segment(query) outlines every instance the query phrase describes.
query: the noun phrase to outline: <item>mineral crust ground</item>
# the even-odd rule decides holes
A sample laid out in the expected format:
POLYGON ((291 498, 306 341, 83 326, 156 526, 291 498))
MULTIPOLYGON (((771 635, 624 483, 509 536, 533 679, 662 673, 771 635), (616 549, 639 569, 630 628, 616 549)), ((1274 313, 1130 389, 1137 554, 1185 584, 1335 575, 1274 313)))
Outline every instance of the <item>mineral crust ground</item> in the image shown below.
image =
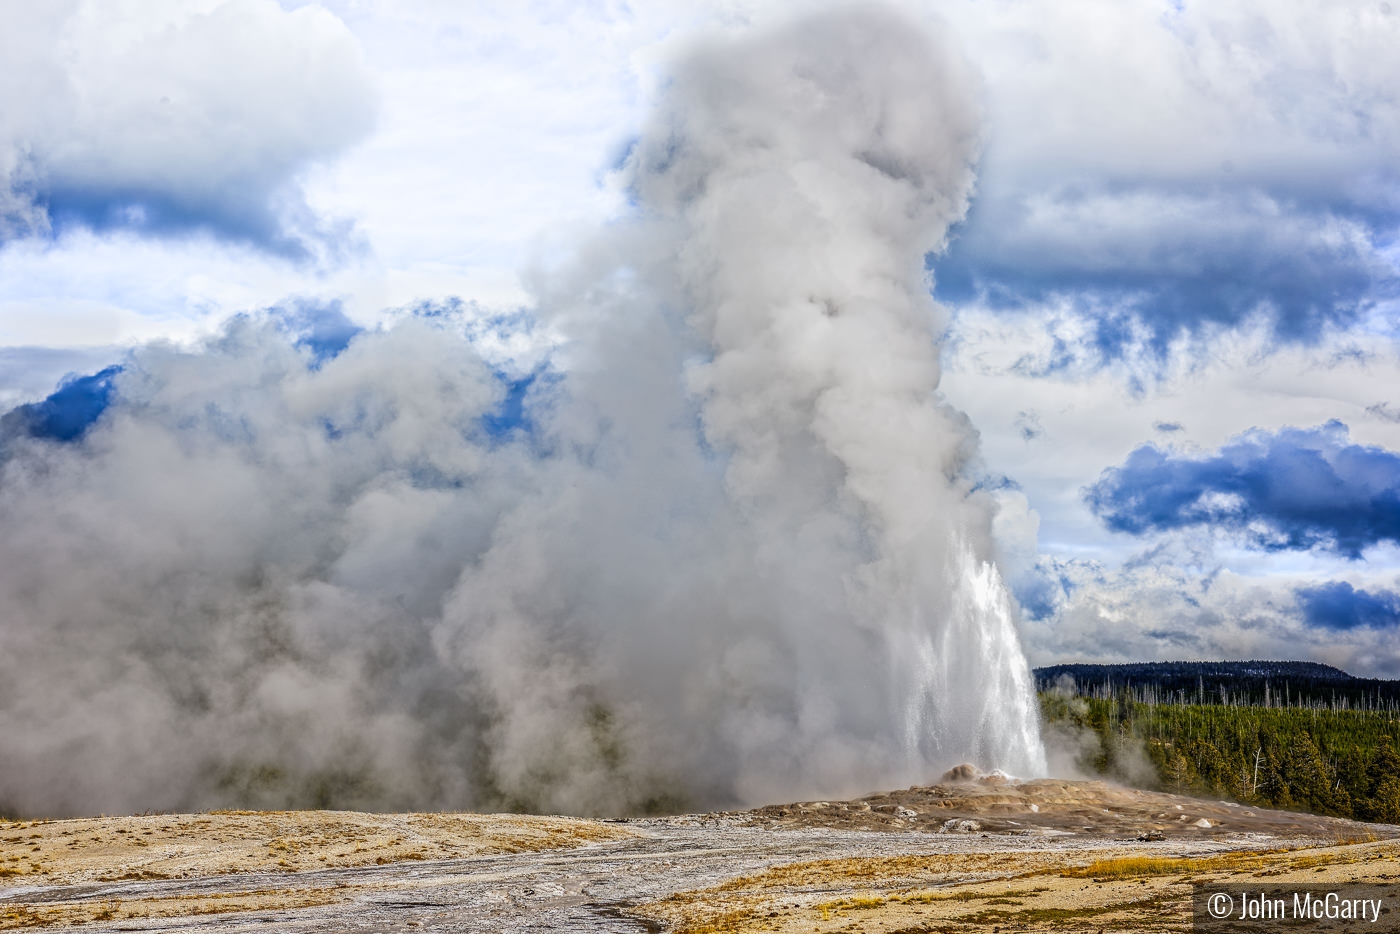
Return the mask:
POLYGON ((782 932, 1081 931, 1189 931, 1191 881, 1400 882, 1400 829, 1083 782, 982 780, 905 789, 846 801, 802 802, 747 811, 616 821, 514 815, 239 812, 0 822, 0 929, 241 932, 383 931, 508 932, 782 932))

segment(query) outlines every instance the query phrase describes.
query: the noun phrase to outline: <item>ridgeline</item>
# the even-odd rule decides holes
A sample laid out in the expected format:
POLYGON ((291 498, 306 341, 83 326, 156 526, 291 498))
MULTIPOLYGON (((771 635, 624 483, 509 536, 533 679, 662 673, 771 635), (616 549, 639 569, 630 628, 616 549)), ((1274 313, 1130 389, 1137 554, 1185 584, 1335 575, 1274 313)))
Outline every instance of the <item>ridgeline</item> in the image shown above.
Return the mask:
POLYGON ((1241 661, 1233 662, 1153 662, 1118 664, 1063 664, 1034 669, 1038 692, 1060 689, 1085 697, 1115 697, 1125 689, 1136 699, 1146 703, 1174 703, 1276 706, 1326 706, 1338 709, 1400 709, 1400 681, 1357 678, 1337 668, 1313 662, 1285 661, 1241 661))
POLYGON ((1034 670, 1050 749, 1068 753, 1082 771, 1131 784, 1286 809, 1388 823, 1400 821, 1400 682, 1355 678, 1337 668, 1306 662, 1160 662, 1114 665, 1058 665, 1034 670))

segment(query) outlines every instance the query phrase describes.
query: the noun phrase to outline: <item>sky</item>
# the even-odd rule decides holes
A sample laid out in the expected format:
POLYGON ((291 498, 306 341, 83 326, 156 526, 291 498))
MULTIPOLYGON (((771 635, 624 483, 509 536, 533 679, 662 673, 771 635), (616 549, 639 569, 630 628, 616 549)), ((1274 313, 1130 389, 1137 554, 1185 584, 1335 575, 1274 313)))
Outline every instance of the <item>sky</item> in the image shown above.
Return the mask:
MULTIPOLYGON (((1019 606, 1020 636, 1032 664, 1157 659, 1306 658, 1368 676, 1400 677, 1400 102, 1400 13, 1390 2, 1279 0, 908 1, 898 5, 961 55, 978 116, 975 179, 963 214, 924 259, 933 298, 947 311, 937 334, 943 401, 966 414, 980 446, 969 469, 996 504, 994 552, 1019 606)), ((502 431, 529 420, 521 400, 530 374, 589 366, 557 341, 558 316, 540 312, 568 286, 583 245, 640 211, 624 170, 678 52, 699 36, 741 35, 821 5, 754 1, 561 3, 214 0, 5 3, 0 46, 0 413, 0 453, 20 435, 73 445, 104 412, 134 354, 174 354, 233 340, 230 321, 262 321, 319 358, 425 310, 447 309, 503 379, 502 431)))

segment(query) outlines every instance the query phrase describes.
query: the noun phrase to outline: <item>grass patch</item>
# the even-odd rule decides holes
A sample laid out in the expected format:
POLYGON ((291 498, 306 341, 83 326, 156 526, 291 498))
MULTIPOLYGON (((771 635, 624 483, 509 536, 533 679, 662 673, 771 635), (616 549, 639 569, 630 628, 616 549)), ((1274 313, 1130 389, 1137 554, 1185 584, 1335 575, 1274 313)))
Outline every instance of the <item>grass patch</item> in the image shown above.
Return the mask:
POLYGON ((1381 838, 1374 833, 1370 832, 1358 833, 1339 835, 1336 837, 1332 845, 1338 846, 1342 846, 1378 842, 1381 838))
POLYGON ((824 912, 831 911, 858 910, 880 908, 897 899, 897 896, 866 894, 846 898, 830 902, 823 903, 817 907, 824 912))
POLYGON ((59 919, 55 912, 36 910, 24 905, 7 905, 0 909, 0 927, 9 928, 20 928, 45 926, 56 923, 59 919))
POLYGON ((1095 860, 1087 866, 1062 870, 1059 875, 1069 878, 1091 878, 1104 881, 1150 876, 1183 875, 1204 872, 1231 871, 1236 872, 1264 868, 1270 851, 1246 851, 1199 858, 1135 856, 1095 860))
POLYGON ((957 890, 923 890, 911 892, 894 892, 886 894, 869 893, 826 902, 814 906, 822 915, 824 920, 830 920, 830 913, 854 910, 865 910, 881 908, 891 905, 925 905, 940 902, 962 902, 985 901, 989 905, 1021 905, 1023 899, 1037 897, 1045 888, 1030 890, 975 891, 957 890))
POLYGON ((674 928, 674 934, 732 934, 736 931, 743 930, 743 926, 752 921, 757 916, 751 910, 738 910, 724 913, 701 921, 685 922, 674 928))
POLYGON ((1106 905, 1075 908, 1030 908, 1017 911, 987 910, 958 917, 955 921, 980 925, 997 924, 1012 922, 1035 929, 1045 929, 1067 922, 1079 921, 1099 916, 1140 910, 1155 907, 1163 903, 1163 899, 1155 897, 1136 901, 1106 905))
POLYGON ((1042 892, 1049 891, 1048 887, 1039 887, 1029 890, 1008 890, 996 892, 928 890, 899 895, 896 899, 903 904, 930 904, 943 901, 960 902, 1001 899, 1006 900, 1038 897, 1042 892))
POLYGON ((0 905, 0 929, 54 926, 70 927, 94 922, 143 920, 268 910, 288 910, 330 904, 343 900, 345 894, 333 889, 268 889, 235 892, 125 899, 109 899, 40 905, 10 904, 0 905))
POLYGON ((127 870, 118 873, 112 873, 98 876, 98 881, 108 882, 117 881, 146 880, 163 880, 173 878, 169 874, 153 870, 143 869, 127 870))

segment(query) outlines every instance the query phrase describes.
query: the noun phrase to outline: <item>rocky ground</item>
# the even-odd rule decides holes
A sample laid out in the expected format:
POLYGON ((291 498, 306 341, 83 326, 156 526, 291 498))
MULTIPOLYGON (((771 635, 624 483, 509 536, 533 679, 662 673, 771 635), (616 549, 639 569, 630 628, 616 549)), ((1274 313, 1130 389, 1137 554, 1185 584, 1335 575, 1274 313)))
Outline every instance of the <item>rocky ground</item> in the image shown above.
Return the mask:
POLYGON ((834 802, 809 802, 738 812, 613 822, 510 815, 378 815, 337 812, 238 812, 0 823, 0 929, 271 931, 649 932, 865 932, 1086 930, 1099 931, 1190 930, 1190 880, 1400 881, 1400 829, 1111 787, 1098 782, 1016 781, 985 777, 834 802))

